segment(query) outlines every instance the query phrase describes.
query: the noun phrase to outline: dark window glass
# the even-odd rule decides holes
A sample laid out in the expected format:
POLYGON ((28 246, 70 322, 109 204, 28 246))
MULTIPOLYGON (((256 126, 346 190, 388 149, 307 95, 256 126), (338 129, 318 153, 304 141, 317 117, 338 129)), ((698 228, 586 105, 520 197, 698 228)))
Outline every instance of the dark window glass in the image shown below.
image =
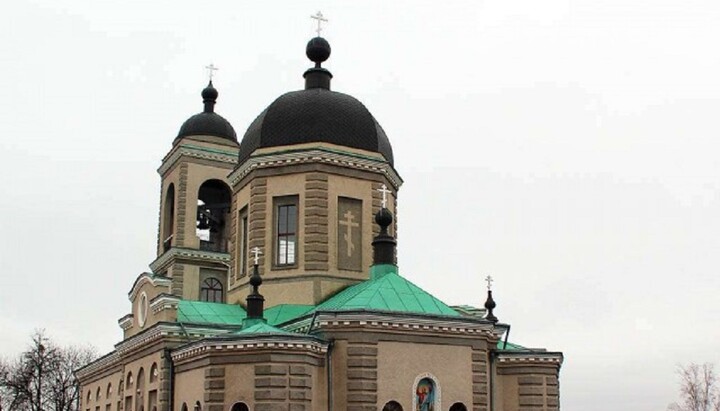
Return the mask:
POLYGON ((241 245, 241 260, 242 264, 241 269, 241 274, 244 275, 247 273, 247 266, 248 264, 247 260, 248 246, 248 236, 249 232, 248 225, 248 217, 245 215, 242 219, 242 225, 241 229, 242 234, 241 245))
POLYGON ((203 283, 201 289, 200 298, 202 301, 213 302, 223 302, 223 287, 220 281, 214 278, 207 278, 203 283))
POLYGON ((294 204, 284 204, 278 206, 277 213, 277 241, 276 246, 277 254, 276 265, 292 265, 296 263, 297 224, 297 206, 294 204))

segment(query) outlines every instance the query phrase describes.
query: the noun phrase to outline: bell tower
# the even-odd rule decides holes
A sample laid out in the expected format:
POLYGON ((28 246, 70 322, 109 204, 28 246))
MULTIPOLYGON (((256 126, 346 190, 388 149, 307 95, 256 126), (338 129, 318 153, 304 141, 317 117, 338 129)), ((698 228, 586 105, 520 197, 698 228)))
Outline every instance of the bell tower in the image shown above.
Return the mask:
POLYGON ((214 111, 218 93, 211 80, 202 93, 204 110, 185 121, 158 170, 161 177, 161 197, 156 260, 150 264, 153 273, 171 278, 171 293, 184 299, 225 303, 230 265, 229 243, 231 222, 231 190, 227 177, 237 163, 238 145, 235 132, 230 123, 214 111))

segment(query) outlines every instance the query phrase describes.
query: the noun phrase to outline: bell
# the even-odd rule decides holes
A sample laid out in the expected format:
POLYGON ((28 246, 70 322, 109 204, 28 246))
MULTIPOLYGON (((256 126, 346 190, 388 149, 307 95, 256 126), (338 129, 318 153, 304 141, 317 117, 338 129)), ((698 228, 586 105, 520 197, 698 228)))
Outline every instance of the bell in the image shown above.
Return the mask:
POLYGON ((198 222, 197 229, 202 230, 206 230, 210 228, 209 222, 207 218, 208 217, 202 216, 198 219, 198 222))

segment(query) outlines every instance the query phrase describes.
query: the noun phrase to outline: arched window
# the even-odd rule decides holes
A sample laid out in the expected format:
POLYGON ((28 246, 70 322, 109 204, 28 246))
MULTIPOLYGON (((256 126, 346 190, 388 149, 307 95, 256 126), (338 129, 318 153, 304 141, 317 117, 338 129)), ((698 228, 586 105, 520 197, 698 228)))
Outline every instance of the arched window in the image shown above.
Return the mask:
POLYGON ((164 251, 168 251, 172 247, 174 231, 175 197, 175 193, 174 184, 171 183, 168 188, 165 197, 163 221, 162 229, 163 249, 164 251))
POLYGON ((101 398, 101 389, 102 388, 98 387, 96 393, 96 401, 99 401, 101 398))
POLYGON ((249 411, 249 407, 244 403, 243 402, 240 402, 236 403, 232 406, 231 411, 249 411))
POLYGON ((188 408, 186 403, 183 403, 181 409, 181 411, 188 411, 188 408))
POLYGON ((215 278, 208 278, 202 282, 200 293, 200 298, 202 301, 213 302, 223 302, 223 286, 221 282, 215 278))
POLYGON ((145 373, 143 368, 141 367, 138 372, 136 380, 136 400, 135 411, 144 411, 144 407, 145 401, 144 402, 145 384, 145 373))
POLYGON ((150 369, 149 382, 152 383, 156 382, 158 377, 158 372, 157 363, 153 363, 150 369))
POLYGON ((111 383, 108 383, 106 393, 106 398, 109 400, 111 398, 112 394, 112 387, 111 383))
POLYGON ((198 193, 197 210, 196 233, 200 240, 200 249, 208 251, 227 252, 227 230, 231 201, 231 190, 223 181, 214 179, 204 182, 201 186, 198 193))
POLYGON ((89 403, 91 402, 91 392, 92 391, 88 390, 86 398, 86 402, 89 403))
POLYGON ((403 411, 402 407, 398 402, 394 401, 389 401, 383 406, 382 411, 403 411))
POLYGON ((467 408, 463 403, 457 402, 450 407, 449 411, 467 411, 467 408))
POLYGON ((130 372, 128 372, 126 379, 125 386, 127 389, 131 389, 133 385, 133 378, 131 370, 130 372))
POLYGON ((200 402, 198 401, 196 401, 194 408, 194 410, 192 411, 202 411, 202 407, 200 402))

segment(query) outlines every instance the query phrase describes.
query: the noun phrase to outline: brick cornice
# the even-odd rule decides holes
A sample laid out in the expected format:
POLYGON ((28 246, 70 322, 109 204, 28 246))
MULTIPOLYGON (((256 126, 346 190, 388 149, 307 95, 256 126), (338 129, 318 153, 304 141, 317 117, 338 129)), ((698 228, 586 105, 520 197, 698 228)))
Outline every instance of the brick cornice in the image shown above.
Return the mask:
POLYGON ((403 183, 402 179, 394 168, 382 158, 362 155, 319 146, 310 148, 304 148, 267 153, 253 155, 233 171, 229 176, 230 183, 233 187, 252 171, 258 169, 310 163, 328 164, 375 173, 385 176, 395 189, 399 188, 403 183))
POLYGON ((187 144, 180 144, 172 149, 163 160, 161 165, 157 171, 162 176, 184 157, 186 158, 215 161, 233 166, 237 164, 238 150, 224 150, 187 144))
POLYGON ((219 263, 227 267, 230 262, 230 253, 223 253, 178 247, 174 247, 164 253, 151 263, 150 262, 150 267, 153 272, 161 272, 169 267, 174 262, 179 259, 188 260, 195 262, 214 262, 219 263))

